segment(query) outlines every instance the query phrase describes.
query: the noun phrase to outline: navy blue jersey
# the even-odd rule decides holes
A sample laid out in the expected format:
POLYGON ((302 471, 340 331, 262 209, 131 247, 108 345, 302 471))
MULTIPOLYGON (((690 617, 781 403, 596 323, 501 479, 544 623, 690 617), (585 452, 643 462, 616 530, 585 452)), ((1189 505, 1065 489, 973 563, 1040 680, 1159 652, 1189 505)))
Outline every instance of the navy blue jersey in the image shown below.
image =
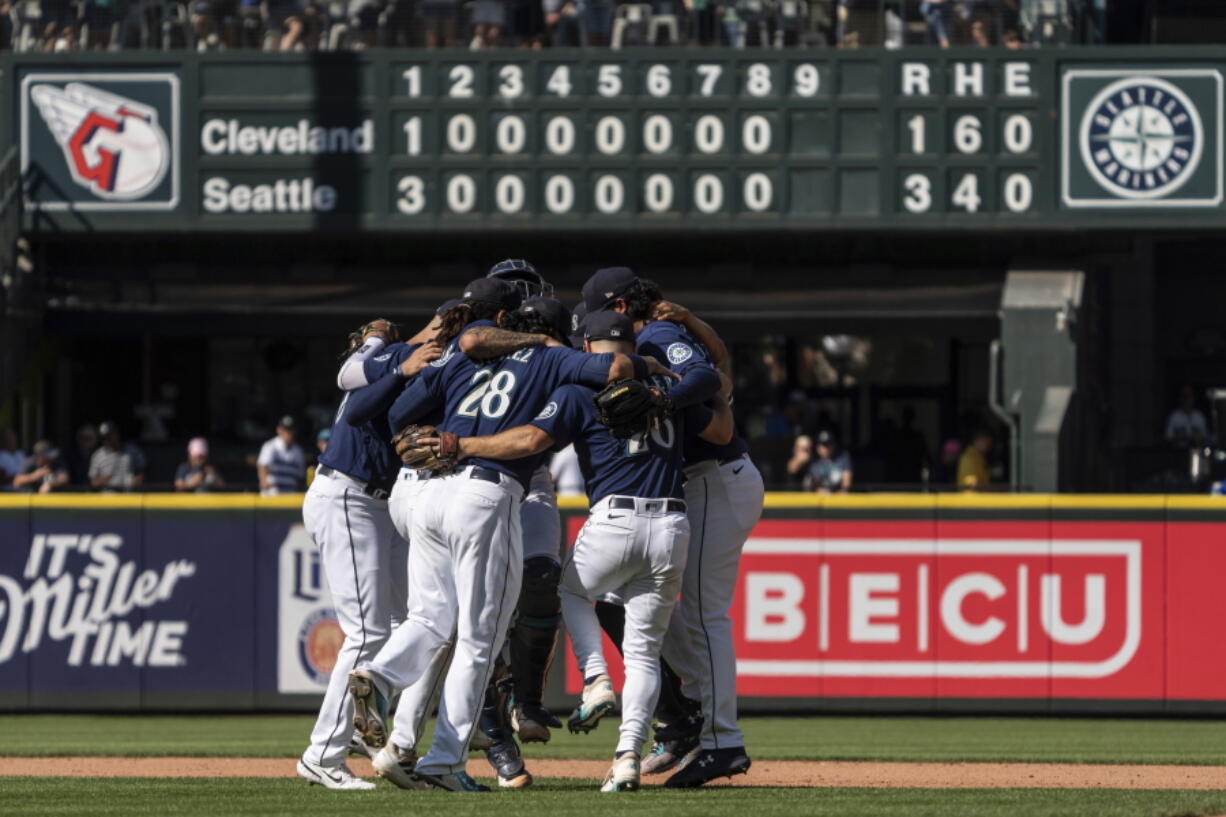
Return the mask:
MULTIPOLYGON (((439 428, 463 436, 487 436, 530 422, 557 387, 569 383, 579 383, 596 387, 604 386, 614 356, 610 354, 592 355, 561 347, 531 347, 491 362, 477 363, 458 352, 435 363, 445 361, 442 366, 431 365, 394 403, 389 413, 393 426, 414 422, 418 415, 444 407, 445 419, 439 428)), ((490 468, 513 477, 526 487, 533 472, 547 454, 543 453, 515 461, 499 461, 471 458, 464 463, 490 468)), ((469 325, 492 325, 487 321, 469 325)))
POLYGON ((363 363, 363 370, 368 383, 373 383, 381 378, 397 369, 421 344, 410 345, 404 342, 396 342, 385 347, 379 355, 366 359, 363 363))
POLYGON ((641 434, 627 440, 615 438, 598 418, 593 400, 594 390, 583 386, 568 385, 555 390, 532 424, 550 434, 560 448, 574 442, 590 503, 594 504, 610 494, 649 498, 684 498, 683 442, 686 437, 701 433, 711 422, 714 413, 703 405, 695 405, 675 411, 674 416, 646 434, 641 434))
POLYGON ((357 425, 350 424, 346 415, 351 399, 355 392, 345 393, 335 416, 327 449, 319 458, 320 464, 329 466, 358 480, 389 491, 400 467, 400 461, 390 443, 392 434, 385 415, 378 416, 357 425))
MULTIPOLYGON (((640 355, 653 357, 682 377, 682 381, 673 386, 669 393, 676 405, 686 405, 697 394, 701 394, 700 400, 707 400, 719 391, 718 374, 710 360, 706 348, 695 340, 682 326, 668 321, 654 321, 646 325, 636 336, 637 351, 640 355), (701 372, 701 391, 691 390, 687 381, 695 380, 701 372), (709 391, 707 370, 716 377, 716 387, 709 391)), ((701 439, 695 432, 684 437, 685 461, 687 465, 710 459, 728 459, 744 455, 749 447, 734 429, 733 439, 727 444, 717 445, 701 439)))

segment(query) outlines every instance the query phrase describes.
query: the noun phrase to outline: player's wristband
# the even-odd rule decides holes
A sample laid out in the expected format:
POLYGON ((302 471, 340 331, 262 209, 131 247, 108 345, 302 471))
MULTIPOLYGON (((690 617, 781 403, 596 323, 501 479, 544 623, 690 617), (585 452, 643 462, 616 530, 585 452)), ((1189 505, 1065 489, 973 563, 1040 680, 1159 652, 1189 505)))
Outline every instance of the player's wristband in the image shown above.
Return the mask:
POLYGON ((649 374, 649 368, 647 362, 640 356, 632 354, 628 356, 632 364, 634 372, 634 379, 639 380, 646 380, 649 374))

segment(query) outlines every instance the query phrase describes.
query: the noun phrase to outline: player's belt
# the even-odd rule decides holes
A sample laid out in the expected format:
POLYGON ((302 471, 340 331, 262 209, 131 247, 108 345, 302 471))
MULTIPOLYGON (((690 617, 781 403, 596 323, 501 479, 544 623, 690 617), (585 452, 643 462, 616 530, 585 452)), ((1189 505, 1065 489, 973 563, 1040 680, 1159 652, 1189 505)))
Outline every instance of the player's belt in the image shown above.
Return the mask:
POLYGON ((497 484, 501 483, 503 475, 496 470, 479 466, 474 466, 470 468, 468 475, 470 479, 477 479, 497 484))
POLYGON ((384 500, 388 498, 391 493, 386 489, 377 487, 370 483, 365 483, 351 476, 326 465, 320 465, 316 473, 323 476, 333 476, 345 479, 352 483, 365 494, 377 500, 384 500))
POLYGON ((621 509, 636 510, 646 513, 659 513, 663 512, 678 513, 686 513, 686 502, 676 499, 647 499, 625 496, 615 496, 610 498, 608 505, 609 509, 621 509))

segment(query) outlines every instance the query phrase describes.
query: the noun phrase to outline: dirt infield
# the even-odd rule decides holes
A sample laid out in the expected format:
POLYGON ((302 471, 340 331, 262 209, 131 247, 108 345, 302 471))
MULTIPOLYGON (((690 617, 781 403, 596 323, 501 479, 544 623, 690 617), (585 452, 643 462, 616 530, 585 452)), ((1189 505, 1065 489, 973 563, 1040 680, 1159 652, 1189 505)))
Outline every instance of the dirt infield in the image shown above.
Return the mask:
MULTIPOLYGON (((989 763, 909 763, 764 761, 754 763, 750 774, 728 781, 731 785, 767 787, 973 788, 1085 788, 1226 790, 1226 767, 1191 766, 989 763)), ((87 757, 83 758, 0 758, 0 777, 240 777, 279 778, 295 776, 293 759, 215 758, 143 758, 87 757)), ((607 762, 530 759, 529 770, 538 777, 599 781, 607 769, 607 762)), ((473 761, 468 769, 475 777, 488 777, 490 770, 485 761, 473 761)), ((366 777, 372 774, 368 760, 352 760, 354 772, 366 777)), ((663 779, 648 777, 645 782, 663 779)))

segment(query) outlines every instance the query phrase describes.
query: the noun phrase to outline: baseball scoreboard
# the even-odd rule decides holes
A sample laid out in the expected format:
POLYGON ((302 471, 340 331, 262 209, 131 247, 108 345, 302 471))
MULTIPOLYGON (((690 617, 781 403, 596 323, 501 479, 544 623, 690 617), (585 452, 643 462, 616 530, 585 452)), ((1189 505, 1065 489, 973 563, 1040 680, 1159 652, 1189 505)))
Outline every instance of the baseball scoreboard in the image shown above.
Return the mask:
POLYGON ((1055 228, 1223 225, 1223 78, 1226 62, 1216 50, 1098 49, 937 51, 711 50, 398 51, 307 55, 218 54, 7 57, 0 65, 11 125, 2 136, 20 147, 27 212, 65 229, 215 230, 688 229, 923 228, 1051 229, 1055 228))

